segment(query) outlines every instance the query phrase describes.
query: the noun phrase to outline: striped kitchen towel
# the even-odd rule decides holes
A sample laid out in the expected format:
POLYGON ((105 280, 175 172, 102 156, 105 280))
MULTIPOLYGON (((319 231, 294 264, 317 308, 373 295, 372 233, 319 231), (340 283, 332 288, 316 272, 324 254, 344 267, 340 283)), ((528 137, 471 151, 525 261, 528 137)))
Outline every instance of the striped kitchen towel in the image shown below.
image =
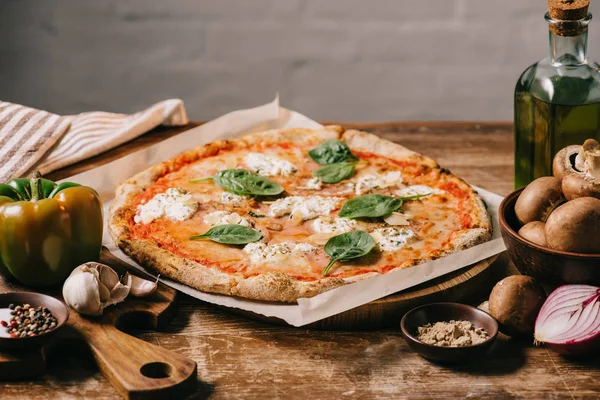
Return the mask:
POLYGON ((0 182, 4 182, 12 177, 18 177, 27 171, 41 159, 66 133, 71 123, 68 118, 23 106, 6 102, 0 102, 0 182))
POLYGON ((141 135, 160 125, 173 126, 186 125, 189 121, 183 103, 180 99, 170 99, 158 103, 140 112, 131 115, 102 112, 88 112, 73 116, 61 116, 15 104, 0 101, 0 181, 29 174, 35 169, 44 174, 96 155, 106 151, 141 135))

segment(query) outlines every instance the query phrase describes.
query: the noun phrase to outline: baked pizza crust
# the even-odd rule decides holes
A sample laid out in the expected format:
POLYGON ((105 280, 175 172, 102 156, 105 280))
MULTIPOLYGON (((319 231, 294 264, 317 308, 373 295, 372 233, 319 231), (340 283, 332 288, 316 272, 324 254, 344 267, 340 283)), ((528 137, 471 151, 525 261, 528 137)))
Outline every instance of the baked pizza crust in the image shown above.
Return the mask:
MULTIPOLYGON (((328 126, 321 129, 290 129, 274 130, 248 135, 237 139, 217 141, 183 153, 173 159, 156 165, 132 177, 117 187, 115 197, 111 205, 108 226, 109 231, 117 246, 141 265, 152 269, 169 278, 203 291, 265 301, 286 302, 296 302, 298 298, 311 297, 337 287, 371 277, 380 273, 375 272, 344 278, 327 277, 314 281, 306 282, 295 279, 281 272, 270 272, 247 278, 234 276, 177 255, 159 247, 149 240, 133 238, 129 229, 130 210, 135 197, 149 187, 160 177, 176 169, 182 162, 191 163, 201 158, 215 155, 221 150, 240 148, 259 142, 266 143, 291 142, 300 144, 335 139, 344 140, 353 151, 369 152, 398 161, 412 160, 435 169, 440 169, 440 173, 451 175, 449 171, 441 169, 435 161, 412 151, 402 146, 369 133, 353 130, 345 130, 338 126, 328 126)), ((469 229, 452 242, 450 248, 439 255, 441 257, 477 245, 490 239, 492 228, 491 220, 484 203, 468 184, 453 175, 453 180, 476 199, 478 223, 483 228, 469 229)), ((415 259, 411 265, 402 264, 407 267, 428 261, 415 259)))

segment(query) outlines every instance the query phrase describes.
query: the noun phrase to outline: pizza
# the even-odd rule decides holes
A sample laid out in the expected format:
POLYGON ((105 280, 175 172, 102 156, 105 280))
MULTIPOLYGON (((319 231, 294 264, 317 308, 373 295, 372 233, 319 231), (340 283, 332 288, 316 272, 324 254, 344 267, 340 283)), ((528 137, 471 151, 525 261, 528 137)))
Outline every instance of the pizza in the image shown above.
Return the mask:
POLYGON ((319 129, 290 129, 272 130, 204 145, 147 169, 119 185, 110 208, 109 230, 117 246, 141 265, 172 279, 202 291, 266 301, 293 302, 302 297, 311 297, 336 287, 426 262, 478 244, 491 238, 492 224, 484 203, 470 186, 431 159, 369 133, 332 126, 319 129))

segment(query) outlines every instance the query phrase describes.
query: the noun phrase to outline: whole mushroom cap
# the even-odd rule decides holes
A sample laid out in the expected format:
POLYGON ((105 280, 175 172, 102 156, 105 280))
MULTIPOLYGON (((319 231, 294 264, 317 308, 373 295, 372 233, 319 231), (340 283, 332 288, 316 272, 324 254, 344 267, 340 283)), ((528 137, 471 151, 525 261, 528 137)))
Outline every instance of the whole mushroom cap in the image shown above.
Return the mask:
POLYGON ((556 250, 590 254, 600 253, 600 199, 589 197, 582 197, 571 200, 557 208, 547 219, 545 227, 546 239, 549 247, 556 250))
POLYGON ((539 284, 531 277, 522 275, 514 275, 503 279, 494 286, 490 295, 489 302, 489 312, 498 322, 500 326, 500 331, 511 336, 521 336, 533 333, 536 318, 546 298, 545 293, 539 284))
POLYGON ((565 197, 568 200, 584 197, 591 197, 600 198, 600 179, 594 179, 580 173, 575 173, 571 174, 568 174, 563 178, 561 186, 565 197))
POLYGON ((532 221, 523 226, 518 232, 520 236, 540 246, 547 247, 547 243, 545 233, 545 224, 540 221, 532 221))
POLYGON ((530 183, 523 191, 520 195, 515 204, 515 213, 520 223, 524 225, 532 221, 538 221, 545 222, 552 211, 559 205, 565 201, 562 192, 561 184, 560 180, 554 177, 541 177, 530 183))

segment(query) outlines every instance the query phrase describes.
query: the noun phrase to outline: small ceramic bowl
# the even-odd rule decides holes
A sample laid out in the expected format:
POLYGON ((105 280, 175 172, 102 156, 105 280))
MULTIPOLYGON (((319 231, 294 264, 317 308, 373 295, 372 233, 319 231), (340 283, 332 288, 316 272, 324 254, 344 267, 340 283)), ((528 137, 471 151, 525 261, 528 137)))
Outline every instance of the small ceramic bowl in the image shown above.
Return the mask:
MULTIPOLYGON (((0 309, 8 308, 10 304, 29 304, 34 308, 42 306, 48 308, 57 320, 57 324, 56 328, 44 334, 36 336, 20 338, 0 337, 0 349, 20 349, 41 347, 46 343, 64 326, 68 319, 69 314, 68 307, 61 301, 53 297, 39 293, 29 292, 14 292, 8 293, 0 294, 0 309)), ((0 329, 5 330, 5 327, 0 326, 0 329)))
POLYGON ((502 202, 499 209, 499 218, 502 236, 509 256, 519 271, 523 274, 531 276, 542 282, 553 284, 585 284, 600 285, 600 254, 587 254, 567 252, 554 250, 540 246, 521 237, 517 233, 521 226, 516 217, 514 209, 515 204, 523 189, 519 189, 508 195, 502 202))
POLYGON ((405 314, 401 321, 401 330, 409 346, 423 357, 430 360, 442 362, 465 362, 484 355, 489 349, 498 336, 498 325, 495 319, 485 312, 469 305, 454 303, 432 303, 415 308, 405 314), (418 328, 426 324, 452 320, 463 320, 470 321, 475 327, 485 329, 491 337, 480 344, 462 347, 443 347, 426 344, 417 339, 418 328))

